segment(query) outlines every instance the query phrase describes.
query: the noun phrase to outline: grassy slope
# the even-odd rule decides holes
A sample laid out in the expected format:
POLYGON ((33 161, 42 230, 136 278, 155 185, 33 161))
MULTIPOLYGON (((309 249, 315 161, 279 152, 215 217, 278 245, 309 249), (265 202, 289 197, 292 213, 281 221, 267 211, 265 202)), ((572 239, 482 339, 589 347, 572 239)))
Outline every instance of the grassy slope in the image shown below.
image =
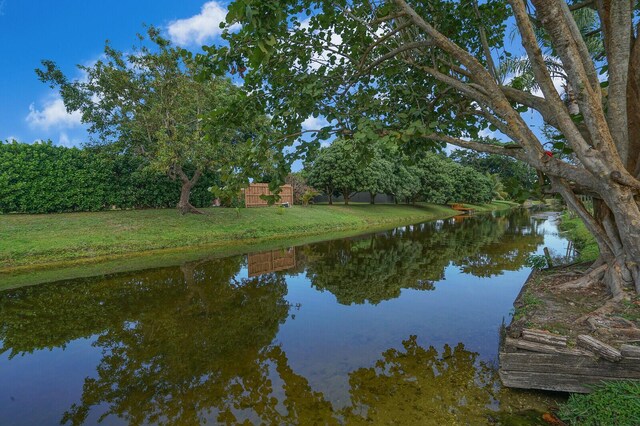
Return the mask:
POLYGON ((338 206, 313 206, 309 208, 296 207, 283 211, 277 208, 261 209, 241 209, 238 215, 235 209, 210 209, 206 211, 207 215, 189 215, 182 217, 173 210, 122 211, 45 215, 5 215, 0 222, 0 269, 29 265, 143 251, 199 245, 234 243, 240 240, 253 240, 319 233, 357 228, 365 228, 371 224, 407 222, 451 215, 450 209, 438 206, 375 206, 355 205, 350 207, 338 206))
MULTIPOLYGON (((329 206, 294 207, 283 211, 277 208, 261 209, 242 209, 237 213, 235 209, 208 209, 203 216, 196 215, 180 216, 173 210, 151 210, 43 215, 8 215, 0 217, 0 288, 63 279, 164 266, 202 258, 273 249, 389 228, 393 226, 448 217, 457 213, 447 207, 423 204, 417 206, 352 204, 329 206)), ((474 206, 479 212, 514 207, 513 203, 496 202, 490 205, 474 206)))
MULTIPOLYGON (((0 289, 51 281, 158 267, 177 264, 206 257, 214 257, 281 248, 386 229, 394 226, 452 216, 457 213, 447 207, 423 204, 417 206, 354 204, 348 207, 341 205, 330 206, 294 207, 279 214, 278 208, 262 209, 241 209, 238 215, 235 209, 209 209, 206 216, 180 216, 173 210, 148 210, 46 215, 14 215, 0 216, 0 289)), ((497 210, 511 208, 515 203, 498 202, 477 207, 477 211, 497 210)))

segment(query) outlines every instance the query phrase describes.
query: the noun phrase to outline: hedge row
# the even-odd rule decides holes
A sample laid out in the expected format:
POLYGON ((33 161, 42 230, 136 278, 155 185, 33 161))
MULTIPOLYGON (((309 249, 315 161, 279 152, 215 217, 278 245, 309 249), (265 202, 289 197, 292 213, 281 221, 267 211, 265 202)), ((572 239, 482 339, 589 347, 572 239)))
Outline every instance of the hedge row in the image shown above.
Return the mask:
MULTIPOLYGON (((144 166, 144 159, 128 154, 108 154, 99 150, 87 148, 83 149, 55 146, 50 142, 27 144, 14 142, 0 144, 0 213, 44 213, 94 211, 114 209, 175 207, 179 198, 180 183, 169 179, 166 175, 148 170, 144 166)), ((207 188, 217 183, 213 176, 204 176, 192 191, 191 202, 195 207, 211 206, 212 197, 207 188)))

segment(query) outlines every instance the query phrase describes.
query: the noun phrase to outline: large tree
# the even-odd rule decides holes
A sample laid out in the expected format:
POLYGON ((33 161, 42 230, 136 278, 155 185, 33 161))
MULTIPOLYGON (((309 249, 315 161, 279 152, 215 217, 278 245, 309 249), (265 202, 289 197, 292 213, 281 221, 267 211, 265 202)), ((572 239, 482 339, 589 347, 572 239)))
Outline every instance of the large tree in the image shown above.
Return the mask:
POLYGON ((68 111, 80 110, 96 144, 115 144, 118 149, 134 152, 147 158, 150 167, 182 182, 181 194, 177 207, 182 213, 198 212, 189 201, 191 191, 206 171, 220 172, 224 186, 233 177, 243 179, 255 169, 256 164, 275 164, 278 151, 267 145, 272 141, 264 136, 269 134, 269 122, 243 90, 224 77, 200 79, 201 68, 187 51, 173 47, 159 35, 156 29, 151 28, 148 33, 152 43, 144 43, 131 54, 125 54, 106 45, 103 58, 88 66, 79 66, 86 78, 70 81, 51 60, 43 60, 43 69, 36 70, 40 79, 59 89, 68 111))
POLYGON ((537 192, 538 177, 533 169, 527 165, 510 157, 492 154, 486 154, 475 151, 457 149, 450 154, 450 158, 463 165, 471 167, 481 172, 492 176, 493 182, 504 184, 504 189, 510 198, 515 200, 524 201, 537 192))
POLYGON ((360 190, 370 193, 370 203, 375 205, 375 199, 378 194, 391 194, 394 190, 396 181, 394 178, 395 166, 397 153, 393 150, 380 144, 373 143, 371 147, 371 153, 370 158, 365 159, 365 163, 361 167, 361 175, 360 190))
POLYGON ((237 0, 229 6, 228 25, 242 24, 241 30, 227 33, 230 47, 208 48, 204 62, 218 71, 231 67, 249 69, 247 84, 262 91, 275 121, 287 128, 290 135, 300 131, 300 123, 310 114, 326 116, 330 125, 316 133, 323 138, 331 131, 363 141, 376 135, 403 143, 421 139, 428 147, 449 144, 486 153, 509 156, 522 161, 546 175, 553 188, 578 213, 597 240, 602 254, 594 274, 603 276, 616 300, 625 297, 625 287, 634 286, 640 292, 640 210, 637 199, 640 184, 640 47, 638 22, 640 6, 637 0, 488 0, 481 3, 476 0, 388 0, 355 2, 344 0, 237 0), (546 148, 544 139, 529 123, 524 113, 531 110, 560 134, 574 154, 571 158, 559 156, 546 148), (498 70, 513 54, 527 56, 539 93, 526 88, 519 79, 505 80, 498 70), (597 12, 595 28, 585 34, 585 27, 577 24, 573 13, 587 7, 597 12), (554 83, 559 65, 572 92, 568 103, 554 83), (478 133, 490 126, 505 135, 503 143, 486 143, 478 133), (577 195, 590 194, 596 199, 595 214, 587 210, 577 195), (594 36, 600 40, 605 50, 597 55, 591 47, 594 36), (508 26, 515 26, 513 40, 505 47, 508 26))
POLYGON ((360 190, 363 184, 363 175, 364 161, 357 157, 350 140, 338 139, 333 142, 330 146, 320 149, 312 162, 307 163, 305 167, 308 171, 307 177, 309 184, 314 187, 322 189, 329 197, 329 204, 332 204, 334 192, 342 195, 346 205, 348 205, 352 194, 360 190))

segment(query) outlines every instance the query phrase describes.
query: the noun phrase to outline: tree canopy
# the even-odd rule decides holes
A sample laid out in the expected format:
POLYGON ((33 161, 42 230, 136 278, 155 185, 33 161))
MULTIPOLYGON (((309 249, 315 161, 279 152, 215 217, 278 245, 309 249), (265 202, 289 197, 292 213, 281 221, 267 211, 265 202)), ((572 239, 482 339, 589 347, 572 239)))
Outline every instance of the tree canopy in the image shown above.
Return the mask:
POLYGON ((321 148, 312 159, 305 164, 305 170, 309 184, 321 189, 328 195, 330 205, 334 194, 342 195, 346 205, 354 192, 369 192, 372 204, 377 194, 391 194, 399 201, 414 202, 419 200, 437 204, 456 203, 485 203, 491 201, 493 195, 491 179, 473 168, 456 163, 442 155, 431 152, 421 152, 418 159, 411 159, 394 145, 389 146, 380 141, 371 142, 368 155, 359 155, 353 140, 337 139, 330 146, 321 148))
POLYGON ((640 292, 640 209, 636 200, 640 187, 640 40, 636 23, 640 15, 638 1, 488 0, 480 4, 477 0, 396 0, 364 2, 312 0, 235 0, 229 7, 226 36, 230 46, 208 47, 201 61, 216 73, 238 68, 246 71, 245 83, 262 95, 276 124, 294 135, 308 116, 324 116, 330 124, 312 133, 321 139, 333 132, 358 142, 382 138, 404 145, 416 143, 434 147, 450 144, 486 153, 508 156, 522 161, 547 176, 552 188, 578 213, 599 242, 601 261, 607 264, 605 279, 616 299, 627 297, 623 288, 633 284, 640 292), (524 113, 532 110, 549 126, 556 130, 574 155, 569 160, 548 149, 544 136, 533 130, 524 113), (522 78, 505 78, 502 65, 516 54, 526 58, 536 84, 523 84, 522 78), (505 139, 499 143, 479 138, 481 130, 497 130, 505 139), (577 14, 586 9, 593 11, 594 26, 579 25, 577 14), (579 194, 588 194, 595 198, 595 212, 590 212, 580 200, 579 194), (572 92, 556 88, 553 78, 563 77, 572 92), (515 34, 509 44, 504 44, 510 31, 515 34), (567 98, 575 99, 575 106, 567 107, 567 98), (605 48, 593 49, 594 39, 605 48))
POLYGON ((280 149, 275 149, 269 120, 261 113, 260 105, 247 96, 246 92, 225 77, 200 78, 201 68, 188 51, 173 47, 159 35, 157 29, 151 28, 148 33, 150 44, 141 37, 141 45, 128 55, 120 52, 106 44, 104 57, 93 64, 79 66, 85 77, 71 82, 52 61, 43 60, 43 68, 36 71, 41 80, 59 89, 68 111, 81 110, 83 122, 88 124, 95 144, 113 144, 116 149, 130 151, 147 158, 150 168, 167 174, 183 184, 178 208, 184 213, 197 211, 189 202, 190 192, 207 170, 219 173, 223 186, 247 180, 248 176, 273 169, 284 162, 280 149))
POLYGON ((504 186, 504 189, 510 199, 523 201, 533 195, 537 195, 539 189, 537 185, 538 179, 534 169, 522 162, 510 157, 493 154, 486 154, 476 151, 456 149, 450 154, 450 158, 462 165, 469 166, 480 172, 497 177, 504 186))

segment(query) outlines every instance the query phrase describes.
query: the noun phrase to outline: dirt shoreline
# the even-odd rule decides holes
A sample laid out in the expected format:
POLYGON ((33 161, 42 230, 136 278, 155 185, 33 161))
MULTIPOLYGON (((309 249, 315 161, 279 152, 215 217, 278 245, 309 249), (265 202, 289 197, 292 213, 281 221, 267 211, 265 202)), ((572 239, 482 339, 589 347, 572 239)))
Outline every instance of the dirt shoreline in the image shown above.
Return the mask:
POLYGON ((535 328, 566 336, 572 341, 580 334, 591 334, 604 342, 612 345, 640 343, 640 300, 630 295, 630 300, 621 302, 611 306, 606 312, 600 313, 597 310, 609 302, 610 298, 604 283, 599 283, 579 288, 561 288, 566 284, 582 277, 591 264, 585 263, 533 271, 514 304, 514 319, 508 330, 514 338, 524 328, 535 328))

